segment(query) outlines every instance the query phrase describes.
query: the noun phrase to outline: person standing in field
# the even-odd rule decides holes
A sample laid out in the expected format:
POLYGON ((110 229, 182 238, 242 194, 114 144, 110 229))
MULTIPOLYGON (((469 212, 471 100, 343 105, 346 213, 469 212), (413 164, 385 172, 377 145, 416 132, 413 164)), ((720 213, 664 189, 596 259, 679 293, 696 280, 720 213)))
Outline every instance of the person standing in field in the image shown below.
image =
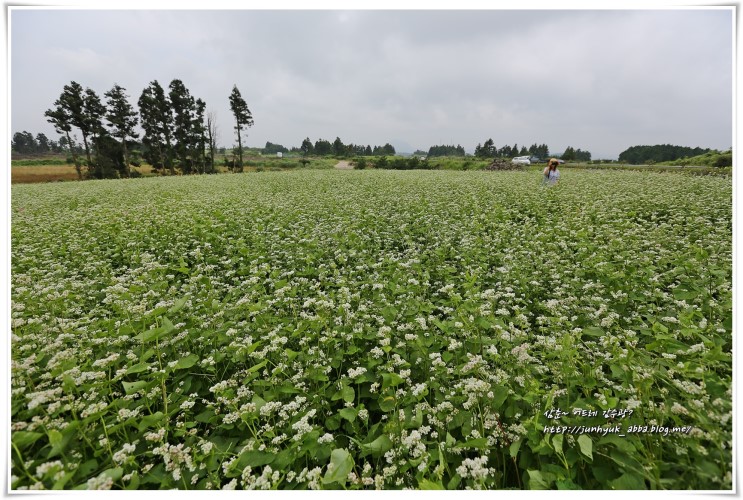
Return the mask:
POLYGON ((543 184, 554 185, 558 183, 560 177, 560 173, 557 167, 559 163, 557 159, 551 158, 548 163, 543 172, 544 175, 543 184))

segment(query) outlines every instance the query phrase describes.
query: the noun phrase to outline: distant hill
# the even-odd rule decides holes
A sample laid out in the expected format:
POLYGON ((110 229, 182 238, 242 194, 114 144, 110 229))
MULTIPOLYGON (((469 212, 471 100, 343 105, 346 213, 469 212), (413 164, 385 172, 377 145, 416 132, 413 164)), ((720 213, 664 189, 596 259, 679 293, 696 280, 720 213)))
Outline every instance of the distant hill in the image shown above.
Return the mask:
POLYGON ((676 165, 687 166, 691 165, 696 166, 721 167, 727 167, 732 166, 732 158, 733 160, 732 150, 721 152, 715 150, 711 150, 703 154, 664 162, 654 163, 657 165, 676 165))
POLYGON ((619 163, 640 164, 645 164, 651 161, 655 163, 678 160, 682 158, 701 155, 711 150, 697 147, 693 148, 666 144, 650 146, 646 145, 632 146, 619 154, 618 159, 619 163))

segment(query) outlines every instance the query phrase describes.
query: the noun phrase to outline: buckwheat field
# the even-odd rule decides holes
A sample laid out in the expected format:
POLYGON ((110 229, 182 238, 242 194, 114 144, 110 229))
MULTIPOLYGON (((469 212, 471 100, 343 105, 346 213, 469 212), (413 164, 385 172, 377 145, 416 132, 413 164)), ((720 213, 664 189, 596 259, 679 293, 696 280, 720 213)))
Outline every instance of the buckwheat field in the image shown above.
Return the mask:
POLYGON ((11 478, 10 489, 677 489, 732 489, 732 184, 730 179, 655 173, 565 170, 559 186, 544 187, 535 172, 301 171, 12 186, 11 478))

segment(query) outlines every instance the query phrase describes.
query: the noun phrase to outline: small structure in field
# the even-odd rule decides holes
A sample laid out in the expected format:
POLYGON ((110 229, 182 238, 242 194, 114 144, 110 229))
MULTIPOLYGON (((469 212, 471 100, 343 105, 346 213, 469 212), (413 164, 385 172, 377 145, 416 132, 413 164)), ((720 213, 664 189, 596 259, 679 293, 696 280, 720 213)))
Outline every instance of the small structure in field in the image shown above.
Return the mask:
POLYGON ((283 153, 281 152, 277 152, 276 155, 277 158, 283 158, 283 153))

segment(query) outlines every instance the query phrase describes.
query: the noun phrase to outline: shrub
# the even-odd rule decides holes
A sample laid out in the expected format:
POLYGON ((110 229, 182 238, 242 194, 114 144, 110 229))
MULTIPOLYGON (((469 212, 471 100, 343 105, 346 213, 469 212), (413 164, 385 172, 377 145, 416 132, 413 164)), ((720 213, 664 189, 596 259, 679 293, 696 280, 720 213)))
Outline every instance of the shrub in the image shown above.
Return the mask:
POLYGON ((732 166, 732 155, 730 155, 724 154, 726 155, 721 155, 716 158, 713 163, 714 168, 715 167, 728 167, 732 166))

